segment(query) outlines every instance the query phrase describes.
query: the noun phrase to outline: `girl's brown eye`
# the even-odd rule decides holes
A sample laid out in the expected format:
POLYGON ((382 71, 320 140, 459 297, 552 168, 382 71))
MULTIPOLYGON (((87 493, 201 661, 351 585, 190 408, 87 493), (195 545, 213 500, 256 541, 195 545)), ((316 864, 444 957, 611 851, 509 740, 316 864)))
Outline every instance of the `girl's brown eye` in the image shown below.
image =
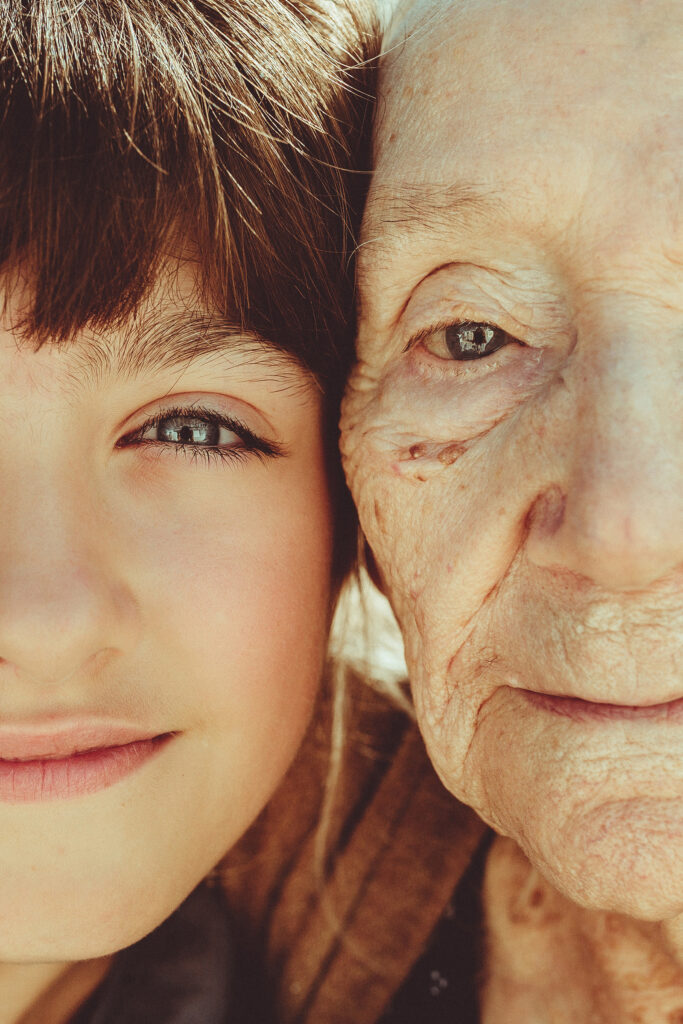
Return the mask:
POLYGON ((462 361, 482 359, 508 344, 513 343, 517 340, 497 326, 488 323, 468 321, 443 328, 426 339, 423 344, 427 350, 440 358, 462 361))

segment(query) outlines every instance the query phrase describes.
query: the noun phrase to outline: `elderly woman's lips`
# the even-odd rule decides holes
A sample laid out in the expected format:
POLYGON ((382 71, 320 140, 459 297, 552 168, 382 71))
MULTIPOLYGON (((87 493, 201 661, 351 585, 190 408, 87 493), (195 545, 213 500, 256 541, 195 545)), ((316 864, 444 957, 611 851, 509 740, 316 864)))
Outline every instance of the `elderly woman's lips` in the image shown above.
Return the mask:
POLYGON ((576 697, 546 694, 528 690, 521 691, 528 701, 541 709, 561 716, 583 721, 616 720, 678 720, 683 721, 683 697, 662 703, 647 705, 624 705, 591 701, 576 697))

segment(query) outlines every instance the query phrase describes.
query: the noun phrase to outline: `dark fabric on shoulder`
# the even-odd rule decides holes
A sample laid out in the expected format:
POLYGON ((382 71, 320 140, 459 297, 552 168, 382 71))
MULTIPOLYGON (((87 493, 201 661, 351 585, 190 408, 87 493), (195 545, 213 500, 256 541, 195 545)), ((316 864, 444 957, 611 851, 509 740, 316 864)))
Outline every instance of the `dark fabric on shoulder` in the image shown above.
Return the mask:
POLYGON ((282 1024, 277 1011, 274 987, 269 979, 267 960, 263 949, 242 941, 242 937, 236 932, 234 967, 234 974, 236 981, 231 999, 229 1024, 282 1024))
MULTIPOLYGON (((329 763, 330 700, 321 705, 293 768, 255 826, 223 864, 223 880, 237 923, 240 953, 245 958, 252 981, 246 990, 255 992, 254 978, 266 976, 259 994, 269 994, 280 1024, 376 1024, 419 960, 488 829, 472 809, 458 802, 437 778, 416 725, 362 681, 348 679, 350 718, 347 729, 344 766, 336 790, 334 811, 325 835, 328 858, 321 866, 316 831, 329 763)), ((251 1024, 270 1021, 268 1005, 247 1018, 251 1024)), ((409 1024, 424 1024, 416 1016, 409 1024)))
POLYGON ((485 836, 430 938, 427 948, 392 1001, 391 1006, 377 1024, 480 1024, 478 988, 483 962, 483 940, 481 894, 486 860, 494 835, 491 831, 485 836))
POLYGON ((111 970, 102 984, 72 1019, 71 1024, 233 1024, 236 1020, 230 1008, 233 977, 233 944, 230 920, 225 897, 219 888, 201 884, 171 916, 149 935, 117 955, 111 970))

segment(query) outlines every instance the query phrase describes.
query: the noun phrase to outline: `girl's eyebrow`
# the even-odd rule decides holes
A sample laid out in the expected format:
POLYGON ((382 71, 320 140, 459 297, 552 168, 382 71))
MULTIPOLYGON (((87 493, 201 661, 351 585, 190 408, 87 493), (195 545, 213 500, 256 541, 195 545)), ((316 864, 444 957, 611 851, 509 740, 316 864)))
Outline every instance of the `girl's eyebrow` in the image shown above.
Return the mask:
POLYGON ((160 370, 183 370, 196 360, 211 357, 223 359, 227 367, 236 369, 246 364, 282 375, 301 375, 302 366, 294 356, 276 345, 225 317, 193 311, 174 311, 171 315, 156 308, 153 313, 135 317, 119 332, 100 335, 79 346, 79 369, 87 379, 100 379, 105 376, 131 377, 160 370))

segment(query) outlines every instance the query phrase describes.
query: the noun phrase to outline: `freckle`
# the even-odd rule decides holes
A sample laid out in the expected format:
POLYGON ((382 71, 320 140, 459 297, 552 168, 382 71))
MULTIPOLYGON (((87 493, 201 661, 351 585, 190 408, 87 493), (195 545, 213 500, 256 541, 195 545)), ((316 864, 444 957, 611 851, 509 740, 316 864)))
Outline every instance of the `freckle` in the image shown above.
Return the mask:
POLYGON ((426 480, 427 478, 421 475, 419 475, 415 478, 420 482, 426 482, 426 480))

